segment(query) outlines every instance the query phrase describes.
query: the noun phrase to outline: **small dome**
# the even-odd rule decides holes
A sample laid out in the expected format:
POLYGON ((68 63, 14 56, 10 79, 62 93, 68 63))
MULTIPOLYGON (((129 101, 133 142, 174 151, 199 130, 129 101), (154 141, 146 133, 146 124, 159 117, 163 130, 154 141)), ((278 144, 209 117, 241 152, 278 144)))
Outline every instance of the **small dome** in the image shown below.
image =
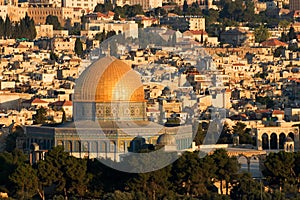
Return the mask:
POLYGON ((176 145, 176 140, 174 136, 175 135, 167 134, 163 134, 159 136, 157 140, 157 144, 160 145, 176 145))
POLYGON ((285 140, 285 142, 294 142, 292 138, 291 137, 287 137, 285 140))
POLYGON ((171 91, 169 87, 167 85, 163 90, 167 91, 171 91))
POLYGON ((144 138, 140 136, 136 136, 132 141, 137 141, 142 143, 143 144, 147 143, 146 142, 145 138, 144 138))

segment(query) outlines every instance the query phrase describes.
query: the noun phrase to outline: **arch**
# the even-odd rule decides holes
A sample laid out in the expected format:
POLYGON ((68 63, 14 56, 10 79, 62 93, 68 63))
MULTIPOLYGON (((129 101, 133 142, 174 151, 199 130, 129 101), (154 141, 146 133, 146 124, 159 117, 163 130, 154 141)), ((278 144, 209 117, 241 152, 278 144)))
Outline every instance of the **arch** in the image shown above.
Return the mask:
POLYGON ((295 141, 295 134, 293 132, 289 132, 288 137, 290 137, 294 140, 292 141, 295 141))
POLYGON ((250 172, 252 176, 253 177, 261 177, 260 166, 260 157, 256 155, 252 155, 250 159, 250 172))
POLYGON ((107 152, 107 143, 105 141, 101 141, 99 142, 100 144, 100 148, 99 149, 100 151, 98 152, 105 153, 107 152))
POLYGON ((114 141, 110 141, 109 146, 109 152, 114 153, 116 152, 116 142, 114 141))
POLYGON ((293 151, 294 148, 292 144, 290 144, 289 147, 290 151, 293 151))
POLYGON ((79 152, 80 154, 81 150, 81 142, 79 141, 74 141, 74 146, 73 151, 75 152, 79 152))
POLYGON ((126 152, 126 146, 125 141, 120 141, 119 146, 119 147, 118 151, 121 152, 126 152))
POLYGON ((89 152, 89 142, 85 141, 83 142, 82 143, 82 149, 81 147, 82 151, 83 152, 89 152))
POLYGON ((63 141, 62 140, 58 140, 57 142, 57 146, 62 146, 63 145, 63 141))
POLYGON ((270 137, 270 149, 277 149, 277 138, 278 138, 276 133, 272 133, 270 137))
POLYGON ((286 137, 287 136, 283 133, 280 133, 279 138, 279 149, 284 149, 284 144, 286 137))
POLYGON ((239 154, 237 160, 238 158, 238 162, 240 165, 240 172, 248 172, 249 168, 249 158, 246 156, 242 154, 239 154))
POLYGON ((268 137, 267 133, 265 133, 261 136, 262 144, 262 148, 263 150, 268 149, 269 149, 269 135, 268 137))
POLYGON ((90 149, 92 149, 90 151, 94 153, 97 153, 98 151, 98 142, 97 141, 93 141, 89 144, 91 145, 90 149))
POLYGON ((68 152, 72 152, 72 142, 70 141, 64 141, 64 150, 68 152))

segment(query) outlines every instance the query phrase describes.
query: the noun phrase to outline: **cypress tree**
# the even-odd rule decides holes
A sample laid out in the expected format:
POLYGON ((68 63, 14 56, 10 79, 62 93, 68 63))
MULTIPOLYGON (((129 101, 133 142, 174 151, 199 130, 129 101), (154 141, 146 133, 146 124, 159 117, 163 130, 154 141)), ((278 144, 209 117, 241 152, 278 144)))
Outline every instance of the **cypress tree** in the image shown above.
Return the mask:
POLYGON ((186 0, 185 0, 183 6, 183 13, 186 14, 188 10, 188 5, 186 0))
POLYGON ((7 38, 11 38, 12 34, 12 25, 10 20, 7 14, 6 17, 4 24, 4 37, 7 38))
POLYGON ((22 34, 22 29, 20 28, 20 24, 16 23, 13 30, 12 37, 15 38, 20 38, 21 32, 22 34))
MULTIPOLYGON (((28 37, 31 41, 32 40, 36 37, 37 33, 35 28, 35 24, 33 19, 32 17, 29 21, 29 27, 28 25, 30 32, 30 36, 28 37)), ((27 13, 26 14, 27 16, 27 13)))
POLYGON ((83 54, 83 46, 81 40, 80 42, 80 38, 76 38, 74 50, 77 55, 80 56, 83 54))
POLYGON ((4 21, 2 17, 0 17, 0 38, 4 37, 4 21))

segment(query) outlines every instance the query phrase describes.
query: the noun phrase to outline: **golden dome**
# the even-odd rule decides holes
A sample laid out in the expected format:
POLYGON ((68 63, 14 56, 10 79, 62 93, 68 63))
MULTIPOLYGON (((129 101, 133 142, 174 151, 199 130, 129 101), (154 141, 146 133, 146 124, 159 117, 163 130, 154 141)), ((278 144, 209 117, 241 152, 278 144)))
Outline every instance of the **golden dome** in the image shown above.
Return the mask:
POLYGON ((132 70, 130 66, 119 60, 115 60, 106 68, 101 77, 98 83, 96 91, 95 100, 97 102, 113 102, 117 101, 142 102, 144 101, 144 92, 140 77, 134 70, 132 70))
POLYGON ((77 90, 75 90, 74 101, 99 102, 145 102, 144 97, 144 91, 140 76, 138 73, 131 69, 131 67, 122 61, 117 59, 113 57, 106 57, 97 61, 87 68, 81 75, 79 79, 76 83, 77 90))

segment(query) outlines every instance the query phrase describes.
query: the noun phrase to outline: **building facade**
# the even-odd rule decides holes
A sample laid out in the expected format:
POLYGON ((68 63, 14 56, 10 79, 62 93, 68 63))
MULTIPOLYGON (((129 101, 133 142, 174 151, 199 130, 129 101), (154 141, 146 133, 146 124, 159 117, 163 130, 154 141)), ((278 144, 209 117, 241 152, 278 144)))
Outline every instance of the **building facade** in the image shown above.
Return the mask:
POLYGON ((201 31, 205 30, 205 18, 203 17, 192 17, 190 18, 189 19, 189 30, 196 31, 203 30, 201 31))
POLYGON ((298 0, 290 0, 289 3, 289 9, 293 11, 298 10, 300 10, 300 1, 298 0))

